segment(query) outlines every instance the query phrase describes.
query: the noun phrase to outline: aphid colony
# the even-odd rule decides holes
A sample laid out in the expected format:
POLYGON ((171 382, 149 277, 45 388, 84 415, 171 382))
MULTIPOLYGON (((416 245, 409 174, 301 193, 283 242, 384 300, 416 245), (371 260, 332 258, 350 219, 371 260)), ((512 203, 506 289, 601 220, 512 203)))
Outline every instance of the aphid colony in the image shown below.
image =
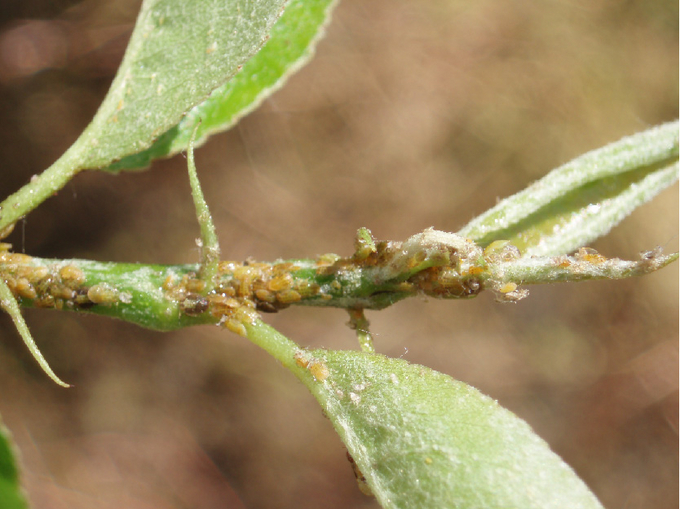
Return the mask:
POLYGON ((207 311, 225 327, 241 335, 246 333, 243 323, 252 321, 257 316, 256 311, 275 312, 303 299, 317 296, 322 299, 321 286, 303 277, 294 277, 301 267, 289 262, 280 262, 271 264, 248 261, 242 263, 229 261, 219 263, 217 281, 212 291, 206 294, 206 284, 194 273, 186 274, 179 278, 169 274, 162 286, 167 298, 178 303, 181 312, 186 315, 197 316, 207 311))
POLYGON ((82 270, 74 265, 61 263, 50 265, 43 265, 35 264, 33 258, 24 254, 10 252, 11 245, 6 243, 0 243, 0 275, 15 296, 35 307, 43 308, 70 309, 86 309, 98 304, 108 305, 121 301, 127 301, 130 296, 121 294, 114 288, 106 283, 100 283, 89 286, 85 285, 86 277, 82 270))

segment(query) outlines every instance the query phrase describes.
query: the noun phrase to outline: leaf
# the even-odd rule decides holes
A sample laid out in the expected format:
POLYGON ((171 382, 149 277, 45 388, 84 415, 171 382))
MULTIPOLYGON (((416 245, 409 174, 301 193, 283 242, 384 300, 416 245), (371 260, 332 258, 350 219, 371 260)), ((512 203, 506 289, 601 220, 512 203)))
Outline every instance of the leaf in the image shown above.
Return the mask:
POLYGON ((80 170, 103 168, 124 157, 148 149, 158 137, 177 124, 189 109, 205 100, 211 92, 232 77, 263 45, 272 26, 281 14, 286 0, 144 0, 122 63, 107 95, 91 123, 65 154, 41 175, 9 197, 1 205, 0 230, 16 221, 64 186, 80 170))
POLYGON ((238 72, 241 66, 260 49, 266 40, 269 31, 282 12, 286 0, 194 0, 188 3, 182 0, 146 0, 143 4, 122 63, 108 93, 94 119, 82 135, 89 149, 83 161, 90 168, 102 167, 124 156, 148 148, 157 137, 175 125, 189 109, 206 99, 211 92, 238 72))
POLYGON ((4 509, 27 509, 28 507, 19 482, 19 474, 12 444, 9 433, 0 420, 0 506, 4 509))
POLYGON ((106 169, 114 171, 147 167, 154 159, 170 156, 187 149, 192 130, 200 119, 201 123, 197 131, 196 146, 200 146, 210 135, 229 129, 244 116, 256 108, 268 97, 284 85, 288 78, 303 66, 312 57, 316 44, 322 37, 336 0, 319 0, 312 2, 304 0, 290 0, 284 13, 271 30, 270 38, 262 49, 244 65, 242 70, 232 79, 213 92, 208 99, 195 107, 174 127, 159 137, 150 148, 138 154, 129 156, 106 169))
POLYGON ((527 509, 575 509, 602 508, 597 499, 576 475, 525 422, 473 388, 429 368, 371 353, 348 351, 304 350, 262 322, 245 323, 249 339, 265 349, 299 377, 316 398, 339 434, 379 502, 386 508, 527 509))
POLYGON ((16 328, 30 352, 43 370, 54 382, 63 387, 67 388, 71 386, 62 381, 53 371, 44 357, 33 339, 29 329, 21 314, 20 308, 18 303, 7 284, 0 278, 0 307, 9 314, 16 328))
POLYGON ((504 200, 472 221, 458 233, 485 246, 497 239, 509 240, 526 256, 551 256, 569 253, 605 234, 640 205, 647 202, 678 179, 678 122, 672 122, 623 139, 599 149, 585 154, 557 169, 524 190, 504 200))

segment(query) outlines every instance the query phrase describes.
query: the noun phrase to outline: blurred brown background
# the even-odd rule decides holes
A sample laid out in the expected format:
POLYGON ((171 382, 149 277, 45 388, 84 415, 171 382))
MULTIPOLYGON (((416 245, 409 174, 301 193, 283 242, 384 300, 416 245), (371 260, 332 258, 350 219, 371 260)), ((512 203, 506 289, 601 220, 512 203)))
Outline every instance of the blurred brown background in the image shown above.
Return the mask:
MULTIPOLYGON (((215 137, 197 153, 197 163, 208 202, 213 208, 225 258, 270 260, 331 252, 350 254, 355 229, 367 225, 378 238, 400 240, 427 227, 455 231, 490 206, 580 153, 678 116, 678 2, 671 0, 458 1, 342 0, 315 59, 237 128, 215 137)), ((96 317, 28 310, 25 314, 36 339, 55 371, 76 388, 61 390, 38 369, 5 315, 0 315, 0 413, 21 447, 25 483, 35 508, 375 508, 378 504, 359 493, 340 441, 308 392, 272 359, 242 338, 210 326, 163 334, 96 317)), ((678 508, 678 263, 656 274, 636 280, 532 288, 530 297, 516 305, 500 305, 488 294, 467 302, 409 300, 370 317, 380 352, 432 367, 481 389, 528 421, 580 474, 608 508, 678 508)), ((97 109, 120 60, 139 5, 132 0, 5 0, 0 15, 0 195, 8 195, 52 163, 75 139, 97 109)), ((20 224, 10 239, 18 250, 37 256, 168 263, 197 262, 195 239, 198 235, 183 157, 175 157, 139 174, 82 174, 20 224)), ((639 210, 594 247, 607 256, 632 257, 659 244, 667 251, 678 250, 677 186, 639 210)), ((293 309, 265 318, 299 343, 316 347, 357 348, 342 310, 293 309)))

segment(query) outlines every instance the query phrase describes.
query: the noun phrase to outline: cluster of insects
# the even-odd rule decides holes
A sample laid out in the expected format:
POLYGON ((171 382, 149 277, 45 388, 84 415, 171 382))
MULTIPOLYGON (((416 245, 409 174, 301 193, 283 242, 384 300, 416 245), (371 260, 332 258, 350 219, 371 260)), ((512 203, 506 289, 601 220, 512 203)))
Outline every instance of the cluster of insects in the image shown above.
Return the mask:
POLYGON ((5 243, 0 243, 0 266, 2 266, 2 278, 14 295, 24 303, 40 308, 71 309, 85 310, 99 304, 109 305, 118 302, 129 301, 130 295, 119 292, 108 283, 99 283, 87 286, 85 273, 79 268, 71 264, 57 263, 51 265, 35 264, 33 258, 24 254, 10 252, 11 244, 5 243))
MULTIPOLYGON (((363 228, 358 231, 354 255, 345 258, 332 254, 321 255, 314 260, 281 261, 273 263, 223 261, 219 263, 216 280, 211 290, 206 292, 206 282, 196 273, 167 277, 162 286, 167 298, 178 303, 181 313, 190 316, 200 316, 207 312, 227 328, 241 335, 245 335, 244 321, 251 320, 256 312, 275 312, 297 303, 319 306, 335 306, 360 309, 382 307, 408 295, 420 294, 441 298, 463 298, 475 296, 483 289, 486 273, 480 249, 479 264, 473 263, 453 246, 441 246, 438 252, 410 248, 404 243, 388 241, 374 241, 369 231, 363 228)), ((510 260, 519 255, 513 245, 494 246, 486 255, 510 260)), ((510 299, 517 290, 516 285, 498 290, 510 299)))

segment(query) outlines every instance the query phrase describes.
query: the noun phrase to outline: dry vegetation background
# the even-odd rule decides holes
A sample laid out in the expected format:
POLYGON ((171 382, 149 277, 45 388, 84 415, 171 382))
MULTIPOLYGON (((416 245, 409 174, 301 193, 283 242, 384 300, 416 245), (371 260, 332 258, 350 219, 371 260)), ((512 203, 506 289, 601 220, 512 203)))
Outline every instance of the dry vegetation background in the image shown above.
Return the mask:
MULTIPOLYGON (((315 59, 237 128, 215 137, 196 154, 199 173, 216 220, 225 258, 270 260, 331 252, 350 254, 355 229, 367 225, 377 238, 401 240, 427 227, 456 231, 474 216, 564 162, 588 150, 678 116, 678 3, 670 0, 457 1, 342 0, 315 59)), ((162 334, 98 317, 28 310, 25 314, 37 341, 57 373, 76 388, 62 390, 40 372, 5 315, 0 316, 0 413, 20 445, 28 494, 36 509, 173 508, 375 508, 378 504, 358 492, 342 445, 307 390, 273 360, 239 336, 208 326, 162 334)), ((500 305, 488 294, 468 302, 409 300, 369 316, 380 352, 432 367, 483 390, 528 421, 578 472, 608 508, 678 508, 678 267, 677 263, 659 273, 636 280, 532 288, 530 297, 516 305, 500 305)), ((105 92, 122 55, 139 4, 131 0, 31 1, 4 0, 0 18, 0 196, 9 194, 53 162, 84 129, 105 92)), ((198 235, 183 157, 156 163, 149 171, 115 176, 94 173, 81 175, 21 223, 10 239, 17 250, 45 257, 172 263, 198 261, 194 240, 198 235)), ((677 186, 639 210, 594 247, 607 256, 632 257, 659 244, 667 251, 678 250, 677 186)), ((344 311, 295 308, 265 318, 298 343, 315 347, 357 348, 344 311)))

